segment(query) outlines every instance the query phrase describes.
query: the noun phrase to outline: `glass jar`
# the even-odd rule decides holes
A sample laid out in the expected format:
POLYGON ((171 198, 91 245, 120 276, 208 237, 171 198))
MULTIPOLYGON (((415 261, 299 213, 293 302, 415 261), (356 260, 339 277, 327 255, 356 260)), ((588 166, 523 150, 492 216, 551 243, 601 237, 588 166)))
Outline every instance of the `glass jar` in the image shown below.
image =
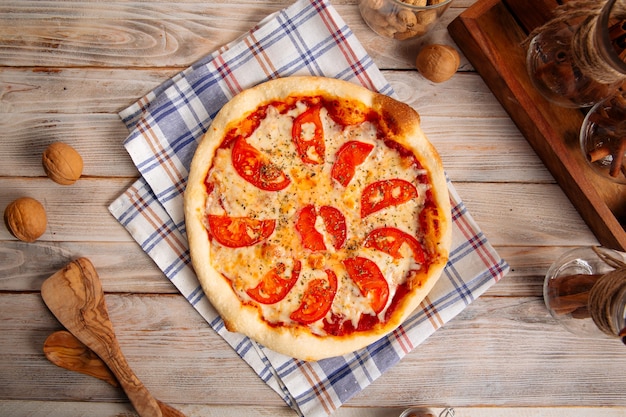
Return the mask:
MULTIPOLYGON (((436 417, 435 412, 428 408, 410 408, 405 410, 401 413, 399 417, 436 417)), ((439 413, 437 417, 454 417, 455 413, 453 408, 448 407, 444 409, 439 413)))
POLYGON ((552 316, 570 332, 583 336, 621 338, 625 344, 626 329, 626 253, 599 247, 581 247, 566 252, 554 262, 547 272, 544 283, 543 293, 545 303, 552 316))
POLYGON ((603 177, 621 184, 626 184, 626 93, 620 90, 617 94, 610 98, 593 106, 584 118, 580 131, 580 146, 586 160, 593 170, 603 177))
POLYGON ((362 18, 372 30, 381 36, 398 40, 409 40, 424 36, 437 22, 450 5, 453 0, 359 0, 358 5, 362 18))
POLYGON ((576 1, 571 1, 556 9, 554 18, 531 34, 526 61, 528 73, 533 84, 546 99, 560 106, 574 108, 591 106, 611 96, 626 78, 626 64, 624 60, 626 41, 626 26, 623 21, 626 17, 626 0, 605 0, 593 5, 588 2, 583 5, 576 1))

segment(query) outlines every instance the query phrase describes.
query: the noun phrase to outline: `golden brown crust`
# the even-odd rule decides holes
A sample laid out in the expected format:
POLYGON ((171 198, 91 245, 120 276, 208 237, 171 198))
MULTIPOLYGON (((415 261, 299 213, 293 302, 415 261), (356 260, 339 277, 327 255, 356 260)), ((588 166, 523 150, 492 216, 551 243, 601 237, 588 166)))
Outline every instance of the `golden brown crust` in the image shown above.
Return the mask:
MULTIPOLYGON (((340 355, 359 349, 377 340, 394 329, 414 311, 434 286, 447 261, 451 238, 450 207, 446 181, 440 158, 435 150, 425 137, 419 125, 419 115, 408 105, 347 82, 319 77, 289 77, 268 82, 243 92, 231 100, 220 112, 199 145, 192 162, 185 198, 185 211, 187 232, 194 269, 210 301, 223 318, 228 330, 243 333, 260 343, 283 354, 306 360, 313 360, 340 355), (241 303, 230 284, 211 264, 211 248, 203 221, 206 193, 204 181, 217 148, 228 128, 261 105, 276 100, 281 100, 292 94, 334 96, 338 99, 355 100, 383 115, 385 128, 394 140, 416 155, 429 175, 433 198, 441 213, 436 216, 438 223, 435 236, 431 236, 432 246, 436 252, 427 273, 420 273, 413 277, 410 295, 402 299, 389 321, 368 331, 339 336, 318 336, 301 327, 270 326, 260 315, 259 308, 241 303)), ((362 109, 344 117, 362 117, 362 109)))
POLYGON ((420 122, 419 114, 412 108, 406 104, 393 99, 384 95, 378 94, 374 96, 373 104, 373 108, 379 112, 382 116, 383 127, 386 128, 385 133, 395 139, 398 137, 403 138, 410 137, 414 132, 415 126, 419 126, 420 122))

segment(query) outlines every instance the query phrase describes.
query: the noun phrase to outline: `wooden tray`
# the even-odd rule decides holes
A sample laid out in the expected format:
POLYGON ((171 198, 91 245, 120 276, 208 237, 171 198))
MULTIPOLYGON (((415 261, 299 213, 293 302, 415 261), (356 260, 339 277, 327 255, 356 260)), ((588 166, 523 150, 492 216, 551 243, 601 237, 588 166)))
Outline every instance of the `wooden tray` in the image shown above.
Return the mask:
POLYGON ((527 0, 479 0, 447 26, 450 34, 516 124, 603 246, 626 251, 626 232, 618 219, 626 220, 626 186, 614 183, 596 174, 587 164, 579 148, 579 131, 584 115, 580 110, 560 107, 547 102, 533 86, 526 71, 525 62, 526 49, 521 45, 531 30, 550 19, 554 8, 560 3, 555 0, 534 0, 531 6, 527 0))

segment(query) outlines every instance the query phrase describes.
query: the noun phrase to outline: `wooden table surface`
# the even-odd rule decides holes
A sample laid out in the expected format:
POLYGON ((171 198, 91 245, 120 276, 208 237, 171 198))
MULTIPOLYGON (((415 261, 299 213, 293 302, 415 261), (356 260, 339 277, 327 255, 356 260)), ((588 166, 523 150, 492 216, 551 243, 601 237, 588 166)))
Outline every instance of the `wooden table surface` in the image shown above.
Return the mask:
MULTIPOLYGON (((19 196, 32 196, 43 203, 48 213, 48 231, 34 244, 19 242, 0 225, 0 416, 131 416, 133 411, 122 391, 93 378, 61 369, 48 362, 41 351, 47 335, 61 327, 42 302, 39 291, 43 280, 78 256, 90 257, 101 277, 111 317, 123 350, 135 371, 155 396, 192 416, 292 416, 296 415, 205 322, 107 211, 107 206, 139 176, 121 142, 128 133, 116 113, 202 56, 233 40, 265 16, 290 4, 291 0, 189 1, 5 1, 0 2, 0 211, 19 196), (73 186, 58 186, 45 176, 40 162, 43 150, 54 140, 69 143, 82 154, 85 164, 83 177, 73 186)), ((337 412, 336 416, 393 417, 409 406, 430 406, 437 413, 445 406, 455 407, 457 417, 584 416, 626 416, 626 348, 618 342, 579 338, 562 329, 549 315, 542 301, 542 279, 549 265, 567 248, 598 243, 575 209, 465 57, 457 75, 443 84, 432 84, 420 76, 412 65, 419 46, 427 41, 454 44, 445 26, 475 1, 455 0, 438 27, 419 43, 399 44, 376 36, 361 20, 355 0, 332 0, 332 4, 352 28, 402 99, 422 115, 423 129, 440 152, 448 175, 491 243, 510 264, 512 272, 337 412)))

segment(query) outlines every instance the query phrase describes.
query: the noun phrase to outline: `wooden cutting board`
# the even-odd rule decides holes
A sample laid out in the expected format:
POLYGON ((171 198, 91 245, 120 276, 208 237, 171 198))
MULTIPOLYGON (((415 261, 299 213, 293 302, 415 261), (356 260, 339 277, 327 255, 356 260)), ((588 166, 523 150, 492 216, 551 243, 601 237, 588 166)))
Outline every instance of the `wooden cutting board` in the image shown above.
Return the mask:
POLYGON ((522 44, 531 30, 551 19, 553 9, 563 1, 551 0, 479 0, 449 24, 448 29, 452 37, 483 79, 567 195, 602 245, 620 250, 626 250, 626 233, 619 220, 626 222, 626 186, 614 183, 596 174, 587 164, 579 147, 579 132, 584 116, 581 110, 558 107, 545 100, 533 86, 526 71, 526 49, 522 44))

